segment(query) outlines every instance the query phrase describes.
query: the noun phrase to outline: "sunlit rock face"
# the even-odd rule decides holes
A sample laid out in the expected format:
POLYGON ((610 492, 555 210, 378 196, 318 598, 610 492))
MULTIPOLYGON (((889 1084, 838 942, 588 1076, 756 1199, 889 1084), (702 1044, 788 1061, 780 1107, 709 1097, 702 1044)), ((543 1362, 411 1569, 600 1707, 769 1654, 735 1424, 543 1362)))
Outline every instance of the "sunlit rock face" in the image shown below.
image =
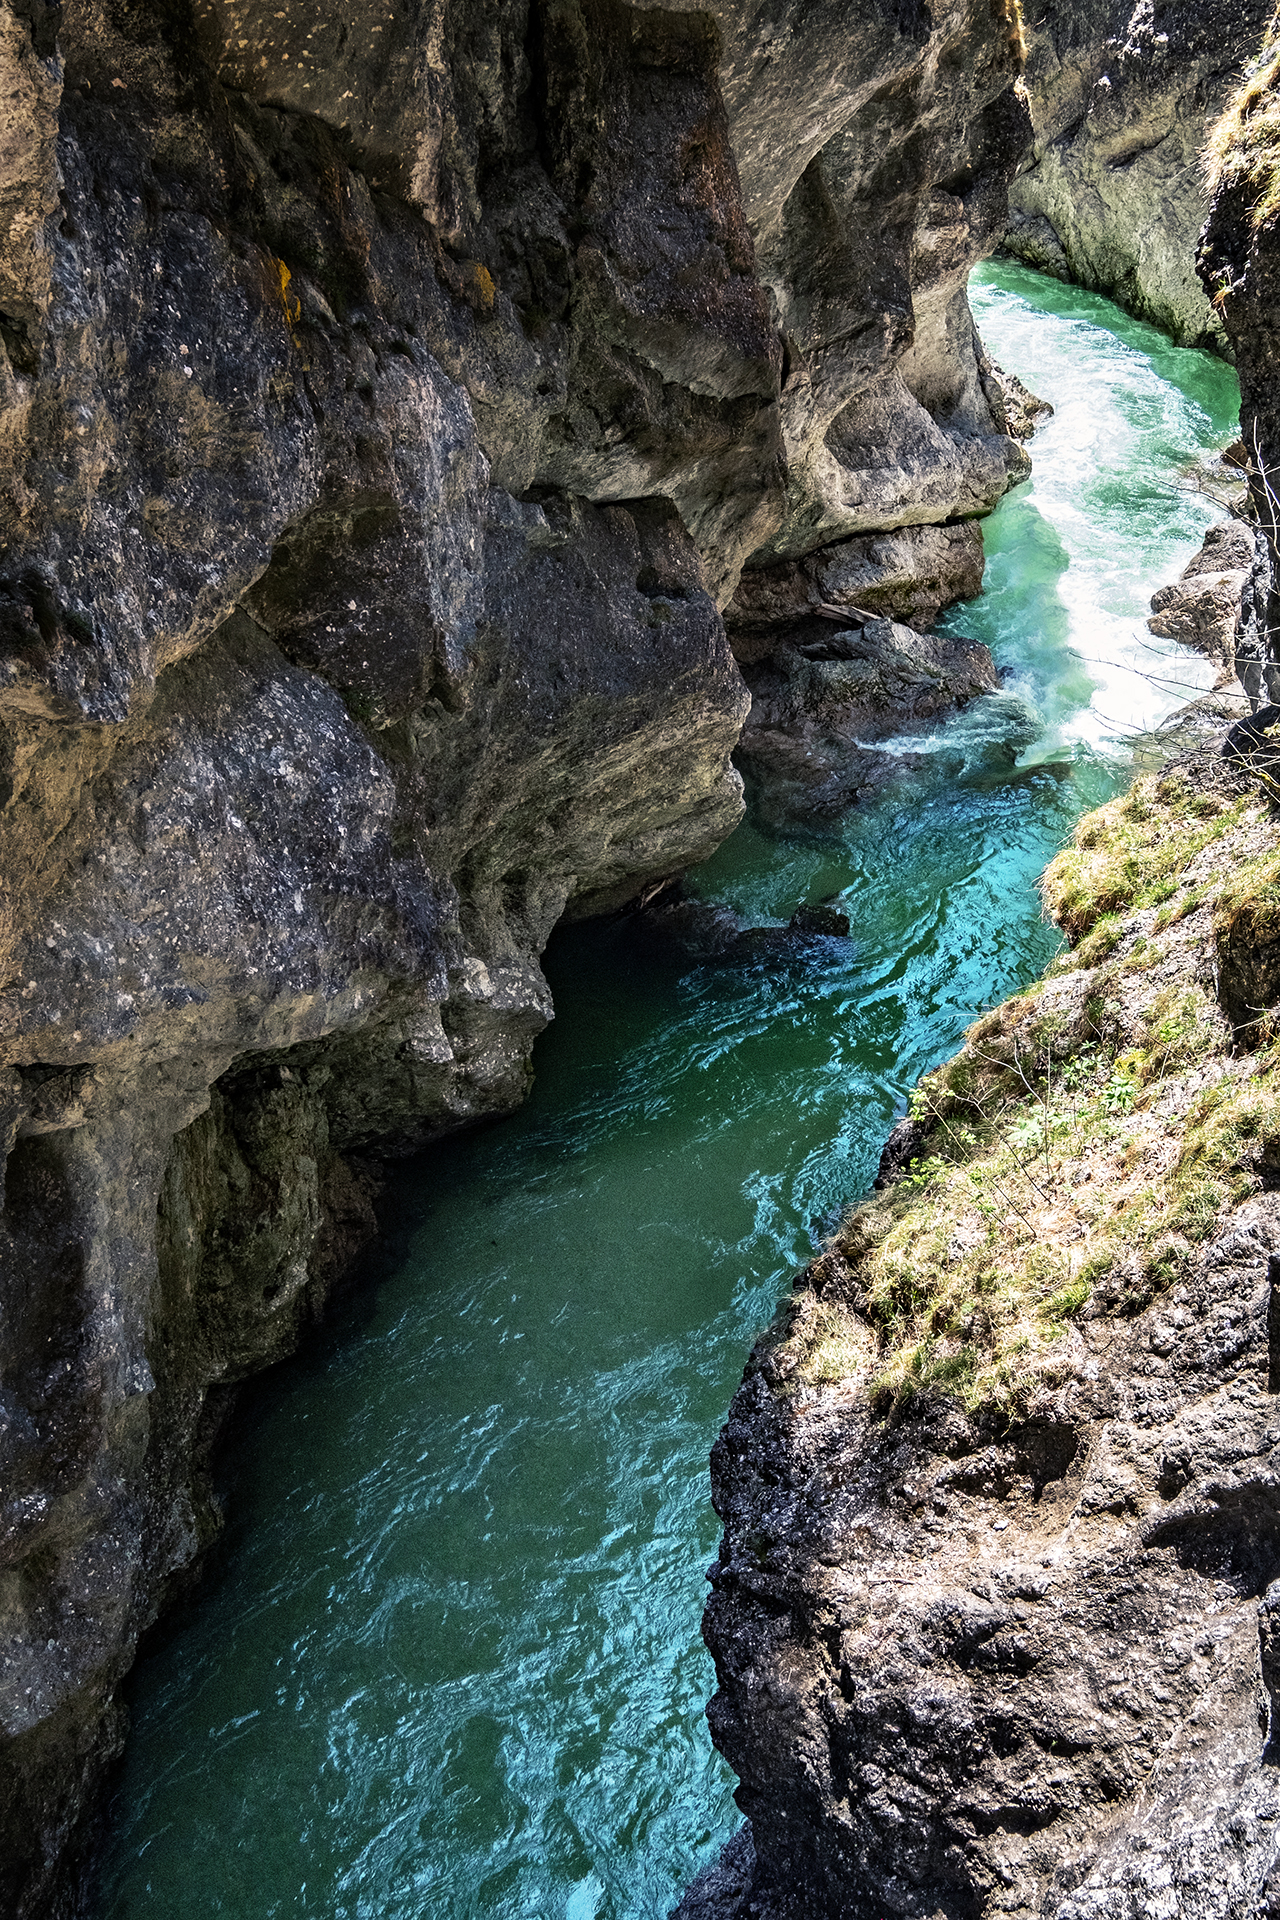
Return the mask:
POLYGON ((0 1292, 4 1789, 0 1793, 0 1905, 28 1916, 67 1896, 78 1822, 117 1737, 113 1694, 143 1628, 217 1522, 196 1471, 223 1388, 286 1351, 372 1228, 373 1160, 517 1104, 550 1002, 537 957, 560 916, 604 910, 709 854, 742 812, 730 756, 750 704, 720 617, 741 576, 834 548, 904 528, 895 588, 928 602, 954 548, 971 583, 976 547, 964 529, 1025 466, 985 385, 962 287, 1004 228, 1006 184, 1029 136, 1015 31, 999 5, 625 6, 601 0, 374 6, 14 7, 0 0, 0 1110, 8 1159, 0 1292))
POLYGON ((1048 7, 1028 8, 1027 82, 1036 136, 1030 162, 1011 189, 1007 248, 1032 266, 1110 295, 1131 311, 1163 327, 1177 342, 1230 352, 1224 321, 1195 273, 1196 245, 1210 206, 1202 157, 1207 138, 1273 10, 1262 0, 1100 0, 1050 0, 1048 7))
POLYGON ((1241 392, 1241 460, 1252 498, 1255 558, 1244 585, 1234 647, 1236 670, 1255 708, 1280 702, 1280 487, 1280 391, 1275 374, 1280 355, 1280 252, 1274 216, 1268 216, 1267 202, 1275 187, 1277 154, 1267 135, 1276 102, 1275 31, 1255 35, 1253 68, 1259 75, 1255 86, 1231 101, 1214 137, 1216 188, 1198 254, 1199 274, 1222 316, 1239 373, 1241 392))

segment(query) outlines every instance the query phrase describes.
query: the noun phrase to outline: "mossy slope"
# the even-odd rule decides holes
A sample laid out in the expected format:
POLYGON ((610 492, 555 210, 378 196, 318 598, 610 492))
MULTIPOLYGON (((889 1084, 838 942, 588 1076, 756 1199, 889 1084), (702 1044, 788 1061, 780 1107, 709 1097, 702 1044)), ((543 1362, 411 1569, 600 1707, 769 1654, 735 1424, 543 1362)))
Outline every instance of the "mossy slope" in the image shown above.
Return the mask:
POLYGON ((920 1083, 911 1108, 911 1158, 883 1192, 850 1210, 826 1254, 809 1269, 781 1335, 790 1388, 862 1376, 885 1412, 928 1390, 1022 1418, 1080 1372, 1088 1350, 1075 1328, 1080 1319, 1133 1314, 1189 1273, 1199 1248, 1232 1209, 1280 1170, 1280 1039, 1271 1012, 1280 996, 1280 828, 1250 782, 1209 758, 1141 779, 1125 797, 1087 816, 1041 881, 1046 908, 1072 942, 1034 986, 979 1018, 959 1054, 920 1083))

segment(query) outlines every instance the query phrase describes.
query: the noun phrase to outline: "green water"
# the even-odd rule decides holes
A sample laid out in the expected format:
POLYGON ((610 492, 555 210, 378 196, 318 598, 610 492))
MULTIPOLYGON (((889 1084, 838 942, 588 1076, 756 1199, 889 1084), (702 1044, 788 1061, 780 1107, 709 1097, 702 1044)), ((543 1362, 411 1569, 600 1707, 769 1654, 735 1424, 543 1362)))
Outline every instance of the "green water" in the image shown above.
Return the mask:
POLYGON ((1232 436, 1237 400, 1228 368, 1168 344, 1103 301, 1003 265, 979 276, 974 301, 992 351, 1059 409, 1034 444, 1037 474, 987 522, 988 594, 950 622, 992 644, 1008 691, 924 738, 929 768, 823 842, 776 842, 743 827, 696 879, 757 922, 787 918, 799 900, 848 890, 856 937, 730 970, 640 952, 625 921, 558 936, 547 958, 559 1019, 537 1046, 537 1090, 514 1120, 436 1151, 395 1176, 406 1256, 374 1296, 254 1392, 227 1464, 230 1524, 213 1578, 135 1674, 132 1741, 118 1799, 103 1905, 110 1920, 316 1915, 365 1920, 639 1920, 662 1915, 737 1823, 730 1774, 711 1750, 701 1712, 713 1678, 697 1629, 718 1528, 707 1497, 706 1458, 751 1341, 831 1212, 864 1187, 905 1090, 975 1014, 1035 973, 1053 950, 1031 884, 1080 811, 1112 794, 1125 776, 1124 730, 1156 719, 1208 678, 1192 655, 1148 650, 1146 598, 1189 558, 1214 510, 1176 482, 1179 469, 1232 436))

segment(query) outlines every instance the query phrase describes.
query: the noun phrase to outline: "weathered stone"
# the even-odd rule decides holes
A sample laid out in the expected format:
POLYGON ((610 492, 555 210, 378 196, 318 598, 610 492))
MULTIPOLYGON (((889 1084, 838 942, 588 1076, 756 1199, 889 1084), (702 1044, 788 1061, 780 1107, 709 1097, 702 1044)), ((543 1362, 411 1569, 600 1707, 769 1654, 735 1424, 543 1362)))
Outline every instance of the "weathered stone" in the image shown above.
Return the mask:
MULTIPOLYGON (((963 279, 1005 227, 1005 188, 1029 133, 1009 20, 981 0, 939 11, 821 3, 764 17, 752 0, 660 8, 608 0, 440 0, 411 16, 202 0, 190 19, 82 0, 60 10, 0 4, 0 1131, 9 1156, 0 1286, 5 1428, 0 1904, 23 1919, 51 1906, 76 1823, 119 1736, 113 1692, 145 1627, 216 1521, 200 1482, 212 1394, 288 1349, 372 1224, 370 1156, 402 1152, 519 1103, 550 1002, 538 955, 558 918, 624 905, 710 853, 743 810, 730 757, 750 700, 719 618, 745 565, 900 526, 922 530, 875 566, 904 606, 932 604, 975 570, 976 533, 951 524, 985 509, 1025 464, 982 380, 963 279)), ((833 595, 846 592, 852 550, 818 565, 833 595)))
POLYGON ((1226 521, 1208 529, 1200 552, 1187 564, 1177 582, 1158 590, 1151 599, 1153 617, 1146 622, 1151 632, 1161 637, 1173 638, 1206 654, 1219 665, 1228 681, 1236 678, 1235 648, 1242 598, 1255 557, 1253 530, 1240 521, 1226 521))
POLYGON ((904 769, 904 753, 877 751, 878 743, 964 705, 978 695, 995 691, 1000 684, 989 650, 981 643, 945 636, 920 634, 898 623, 879 619, 847 631, 817 620, 783 628, 765 659, 745 668, 753 700, 737 755, 750 781, 753 809, 764 824, 783 829, 807 821, 830 819, 904 769))
POLYGON ((820 606, 852 618, 869 614, 928 629, 944 606, 980 593, 984 561, 981 527, 974 521, 910 527, 848 540, 806 555, 803 559, 765 568, 748 568, 725 615, 735 656, 746 665, 771 647, 770 628, 810 616, 820 606))
POLYGON ((1152 320, 1180 343, 1231 352, 1221 315, 1197 280, 1194 253, 1209 208, 1202 157, 1209 132, 1271 15, 1265 0, 1078 0, 1054 0, 1029 14, 1027 80, 1036 137, 1030 164, 1012 187, 1006 247, 1032 266, 1107 294, 1139 316, 1152 320))

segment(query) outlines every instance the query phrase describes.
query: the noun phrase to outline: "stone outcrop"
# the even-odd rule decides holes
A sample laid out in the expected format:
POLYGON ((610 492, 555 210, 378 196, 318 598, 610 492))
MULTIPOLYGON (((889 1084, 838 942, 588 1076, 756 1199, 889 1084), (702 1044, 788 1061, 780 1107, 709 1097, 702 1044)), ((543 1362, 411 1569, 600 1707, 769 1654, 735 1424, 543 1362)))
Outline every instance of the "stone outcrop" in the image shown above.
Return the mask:
POLYGON ((1178 343, 1231 351, 1222 316, 1196 275, 1194 253, 1209 207, 1202 155, 1210 133, 1272 13, 1267 0, 1051 0, 1049 6, 1028 10, 1027 81, 1036 133, 1032 158, 1011 191, 1007 249, 1034 267, 1104 293, 1169 332, 1178 343))
POLYGON ((371 1228, 377 1159, 517 1104, 550 1003, 537 958, 556 919, 615 907, 707 855, 741 815, 741 781, 728 762, 749 702, 720 617, 746 566, 784 582, 812 550, 834 595, 888 531, 902 548, 868 563, 917 614, 949 596, 948 553, 977 567, 971 519, 1025 469, 972 333, 964 277, 1004 230, 1007 182, 1029 136, 1012 5, 759 7, 723 0, 698 10, 605 0, 441 0, 410 14, 209 0, 190 10, 0 4, 0 1110, 7 1158, 0 1242, 0 1708, 0 1906, 19 1917, 65 1905, 78 1824, 120 1732, 114 1693, 141 1633, 216 1523, 198 1466, 226 1388, 287 1350, 371 1228))
POLYGON ((1175 582, 1159 589, 1151 599, 1152 615, 1147 624, 1152 633, 1198 649, 1217 664, 1224 681, 1236 678, 1236 638, 1243 596, 1255 562, 1255 529, 1242 521, 1230 520, 1210 526, 1200 548, 1175 582))
POLYGON ((1275 376, 1280 341, 1276 302, 1280 286, 1280 245, 1272 212, 1277 179, 1276 115, 1280 109, 1280 49, 1272 27, 1254 63, 1254 72, 1230 100, 1213 140, 1214 197, 1199 256, 1199 273, 1222 315, 1234 352, 1241 386, 1241 442, 1256 529, 1254 563, 1244 587, 1236 641, 1237 672, 1255 706, 1280 699, 1280 529, 1275 475, 1280 472, 1280 403, 1275 376))
POLYGON ((814 619, 785 629, 762 664, 744 668, 753 699, 737 757, 750 778, 755 817, 772 830, 830 821, 914 763, 907 749, 879 744, 966 705, 975 696, 996 691, 1000 683, 989 651, 984 644, 950 636, 922 634, 896 621, 878 618, 848 628, 814 619))
MULTIPOLYGON (((1280 1009, 1274 730, 1280 670, 1275 474, 1280 468, 1277 362, 1280 49, 1272 36, 1216 135, 1216 193, 1199 268, 1237 360, 1255 525, 1214 529, 1181 583, 1156 597, 1164 630, 1227 655, 1227 640, 1256 713, 1206 748, 1201 733, 1222 695, 1189 709, 1184 760, 1085 821, 1046 878, 1046 896, 1073 947, 1032 990, 978 1021, 958 1058, 927 1080, 886 1147, 878 1179, 756 1348, 712 1459, 713 1489, 726 1528, 703 1627, 720 1683, 708 1714, 750 1822, 688 1894, 681 1920, 918 1916, 920 1920, 1133 1920, 1148 1913, 1262 1920, 1280 1910, 1277 1684, 1280 1203, 1274 1040, 1280 1009)), ((1145 81, 1123 47, 1088 124, 1076 109, 1098 20, 1050 15, 1057 67, 1039 61, 1039 125, 1057 129, 1062 179, 1133 119, 1132 168, 1174 135, 1143 118, 1143 88, 1158 85, 1175 24, 1149 11, 1134 19, 1151 57, 1145 81)), ((1067 260, 1059 267, 1120 293, 1119 283, 1067 260)))
POLYGON ((713 1495, 726 1527, 703 1627, 720 1683, 708 1718, 736 1773, 750 1827, 689 1893, 680 1920, 1012 1916, 1120 1920, 1153 1913, 1265 1920, 1280 1891, 1275 1613, 1280 1582, 1277 1284, 1280 1242, 1272 1039, 1280 979, 1269 897, 1280 862, 1273 811, 1220 755, 1221 743, 1080 825, 1076 848, 1050 871, 1047 894, 1077 947, 1036 989, 981 1019, 959 1058, 933 1078, 886 1151, 879 1196, 852 1213, 755 1350, 712 1459, 713 1495))
MULTIPOLYGON (((905 525, 834 542, 787 561, 752 558, 725 613, 731 647, 753 697, 735 760, 749 779, 755 817, 768 828, 783 830, 826 823, 884 783, 926 764, 917 751, 883 743, 957 710, 1001 684, 990 654, 982 644, 929 632, 942 609, 980 593, 985 560, 978 521, 964 518, 905 525)), ((1028 476, 1032 464, 1020 447, 1054 409, 994 363, 973 334, 977 378, 993 422, 1009 436, 1004 457, 1010 485, 1028 476)))

